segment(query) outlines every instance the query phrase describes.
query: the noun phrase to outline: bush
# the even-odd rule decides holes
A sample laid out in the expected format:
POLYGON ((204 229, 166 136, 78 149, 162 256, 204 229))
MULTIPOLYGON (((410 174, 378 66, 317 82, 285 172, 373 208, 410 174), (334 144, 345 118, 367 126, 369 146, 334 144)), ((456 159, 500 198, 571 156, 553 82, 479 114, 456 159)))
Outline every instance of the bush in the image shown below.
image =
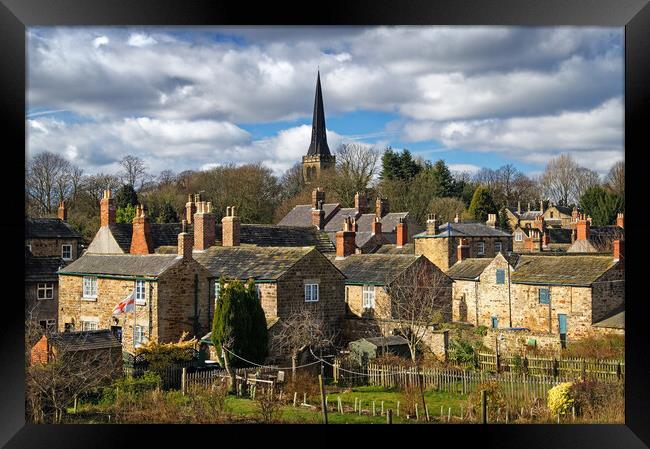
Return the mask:
POLYGON ((583 379, 573 384, 571 388, 570 394, 573 399, 577 414, 592 421, 611 422, 624 422, 624 385, 621 383, 600 381, 588 379, 583 379))
POLYGON ((114 403, 120 395, 138 395, 141 393, 159 388, 162 384, 162 379, 157 373, 150 371, 145 371, 141 377, 125 377, 117 380, 110 386, 103 389, 102 393, 101 402, 106 403, 114 403))
MULTIPOLYGON (((411 383, 408 383, 403 387, 401 396, 402 412, 405 416, 408 415, 413 418, 415 417, 415 405, 419 403, 419 409, 421 405, 421 393, 418 386, 411 383)), ((423 410, 418 410, 421 417, 426 412, 423 410)))
POLYGON ((562 383, 555 386, 548 391, 548 398, 547 402, 548 408, 552 416, 556 417, 559 415, 564 415, 568 413, 575 402, 571 397, 571 389, 574 383, 568 382, 562 383))
POLYGON ((479 326, 474 329, 474 333, 481 336, 486 336, 487 334, 488 329, 487 326, 486 326, 480 325, 482 326, 479 326))
POLYGON ((499 409, 506 409, 507 404, 497 381, 487 381, 478 385, 475 391, 471 393, 468 399, 470 406, 480 417, 482 406, 481 402, 482 398, 481 391, 485 390, 487 403, 488 413, 489 416, 495 416, 499 409))
POLYGON ((258 418, 264 423, 274 423, 278 421, 281 414, 281 409, 282 405, 279 399, 272 390, 261 390, 257 392, 255 399, 258 418))
POLYGON ((475 354, 475 350, 472 345, 468 342, 464 340, 452 340, 449 349, 449 356, 450 360, 457 362, 464 363, 470 363, 474 361, 475 354))
POLYGON ((597 336, 587 337, 574 342, 570 342, 563 351, 562 357, 571 357, 591 359, 624 359, 625 345, 625 340, 624 336, 616 335, 606 335, 604 336, 597 336))
POLYGON ((196 347, 197 341, 195 338, 186 340, 188 333, 184 332, 177 343, 159 343, 154 341, 150 341, 142 344, 136 351, 136 356, 143 356, 147 363, 148 370, 160 373, 172 364, 180 362, 187 362, 193 360, 194 352, 190 350, 196 347))

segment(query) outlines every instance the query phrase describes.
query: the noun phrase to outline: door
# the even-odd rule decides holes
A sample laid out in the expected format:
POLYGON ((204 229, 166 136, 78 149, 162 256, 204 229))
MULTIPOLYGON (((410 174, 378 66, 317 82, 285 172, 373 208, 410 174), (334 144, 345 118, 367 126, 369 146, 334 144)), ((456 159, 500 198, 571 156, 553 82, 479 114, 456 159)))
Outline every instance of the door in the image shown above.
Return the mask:
POLYGON ((567 336, 567 318, 565 314, 558 314, 558 324, 559 328, 560 340, 562 348, 566 348, 567 336))
POLYGON ((494 329, 498 328, 498 318, 494 316, 492 316, 491 319, 492 328, 494 329))

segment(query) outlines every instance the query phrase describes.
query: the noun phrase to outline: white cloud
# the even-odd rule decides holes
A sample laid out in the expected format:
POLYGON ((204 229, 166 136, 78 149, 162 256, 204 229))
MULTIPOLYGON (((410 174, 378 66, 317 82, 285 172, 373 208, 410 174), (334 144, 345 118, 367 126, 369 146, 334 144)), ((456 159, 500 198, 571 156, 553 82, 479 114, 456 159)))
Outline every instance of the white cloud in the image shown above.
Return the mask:
POLYGON ((150 45, 156 44, 158 42, 154 38, 149 35, 142 33, 134 33, 130 35, 128 40, 128 44, 135 47, 144 47, 150 45))
POLYGON ((99 36, 93 40, 93 46, 96 48, 98 48, 103 45, 107 45, 109 42, 109 38, 105 36, 99 36))
POLYGON ((455 172, 460 172, 473 174, 477 172, 482 168, 478 166, 473 164, 457 163, 452 163, 447 165, 450 171, 455 172))

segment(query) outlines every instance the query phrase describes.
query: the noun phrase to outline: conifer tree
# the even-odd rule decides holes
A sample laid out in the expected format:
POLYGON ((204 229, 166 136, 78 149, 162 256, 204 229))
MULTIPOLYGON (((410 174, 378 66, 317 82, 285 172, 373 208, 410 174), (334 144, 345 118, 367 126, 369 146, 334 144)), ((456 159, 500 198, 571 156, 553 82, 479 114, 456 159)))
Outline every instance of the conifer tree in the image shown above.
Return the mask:
POLYGON ((473 219, 480 222, 486 222, 489 213, 495 213, 497 209, 489 190, 487 187, 481 185, 475 190, 468 212, 473 219))

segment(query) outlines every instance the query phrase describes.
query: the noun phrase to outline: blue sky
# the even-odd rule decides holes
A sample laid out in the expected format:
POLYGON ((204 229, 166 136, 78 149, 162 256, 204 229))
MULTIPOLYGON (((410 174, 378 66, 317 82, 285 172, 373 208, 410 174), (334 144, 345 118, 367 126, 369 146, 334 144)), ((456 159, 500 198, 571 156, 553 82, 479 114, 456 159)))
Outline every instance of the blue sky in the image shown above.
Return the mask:
POLYGON ((549 158, 567 152, 581 164, 602 174, 623 157, 623 28, 423 27, 118 27, 30 28, 28 32, 28 155, 53 150, 89 172, 117 173, 119 160, 128 153, 144 158, 152 174, 164 170, 204 169, 223 163, 263 162, 279 174, 300 160, 309 145, 316 72, 320 68, 330 149, 352 141, 381 148, 407 149, 428 160, 444 159, 452 169, 472 172, 481 167, 496 168, 509 162, 532 176, 542 171, 549 158))

